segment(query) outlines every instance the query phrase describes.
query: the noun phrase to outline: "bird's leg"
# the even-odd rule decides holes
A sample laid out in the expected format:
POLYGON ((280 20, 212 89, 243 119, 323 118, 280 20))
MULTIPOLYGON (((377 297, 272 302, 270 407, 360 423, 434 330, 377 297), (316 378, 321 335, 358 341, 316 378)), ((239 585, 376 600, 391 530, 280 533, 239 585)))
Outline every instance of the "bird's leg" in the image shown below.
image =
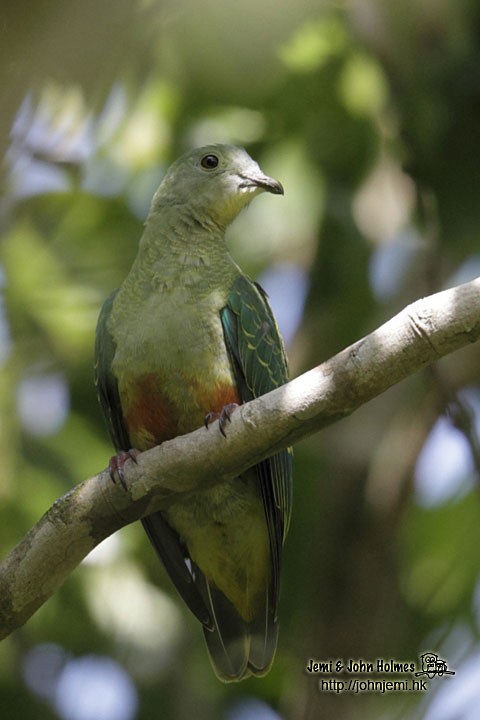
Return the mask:
POLYGON ((133 447, 127 451, 120 451, 118 454, 111 457, 108 466, 109 471, 112 482, 115 484, 118 478, 123 488, 127 491, 127 486, 125 482, 124 469, 125 464, 128 460, 132 460, 136 463, 136 458, 141 452, 133 447))
POLYGON ((240 406, 236 403, 230 403, 225 405, 220 412, 210 412, 206 414, 204 421, 206 429, 208 430, 210 424, 217 420, 219 421, 219 428, 222 435, 226 437, 225 427, 227 422, 231 422, 231 415, 235 409, 240 406))

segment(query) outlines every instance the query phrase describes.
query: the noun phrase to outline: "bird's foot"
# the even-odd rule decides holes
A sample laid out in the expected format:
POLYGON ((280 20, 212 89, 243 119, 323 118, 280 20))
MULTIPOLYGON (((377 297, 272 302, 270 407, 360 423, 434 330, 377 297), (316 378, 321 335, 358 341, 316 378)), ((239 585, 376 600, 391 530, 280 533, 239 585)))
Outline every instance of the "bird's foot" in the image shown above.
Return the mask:
POLYGON ((227 422, 231 422, 231 416, 234 410, 240 406, 236 403, 230 403, 225 405, 220 412, 211 412, 207 413, 204 420, 205 426, 208 431, 209 425, 218 420, 219 422, 219 428, 222 435, 226 437, 225 427, 227 422))
POLYGON ((111 457, 109 463, 108 467, 111 479, 114 484, 119 480, 123 488, 127 491, 127 486, 125 481, 124 470, 125 463, 129 460, 133 460, 136 464, 136 458, 141 452, 134 448, 132 448, 127 451, 121 451, 116 455, 111 457))

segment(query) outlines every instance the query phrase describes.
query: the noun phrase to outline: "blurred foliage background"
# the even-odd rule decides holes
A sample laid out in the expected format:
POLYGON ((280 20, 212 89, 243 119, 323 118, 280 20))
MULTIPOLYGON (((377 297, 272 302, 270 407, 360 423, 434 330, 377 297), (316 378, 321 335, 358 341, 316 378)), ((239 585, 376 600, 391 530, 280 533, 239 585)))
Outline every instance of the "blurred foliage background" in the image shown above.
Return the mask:
MULTIPOLYGON (((480 5, 474 0, 242 0, 82 0, 3 1, 0 26, 0 142, 3 156, 0 209, 0 549, 5 555, 55 499, 76 483, 105 467, 111 452, 97 404, 92 379, 92 347, 96 319, 103 299, 122 281, 134 257, 151 196, 171 161, 190 147, 218 140, 244 145, 267 172, 284 182, 285 198, 259 198, 233 225, 228 239, 237 262, 268 289, 286 339, 293 376, 318 363, 375 328, 413 299, 479 275, 480 61, 480 5)), ((126 720, 209 718, 277 720, 303 718, 475 718, 480 697, 480 505, 479 501, 480 353, 478 345, 461 351, 396 387, 345 420, 297 446, 294 515, 285 553, 281 603, 281 634, 276 662, 268 678, 225 687, 213 677, 198 624, 179 602, 138 525, 130 526, 101 545, 29 622, 0 645, 0 702, 5 719, 126 720), (457 675, 428 681, 428 692, 354 695, 319 692, 317 678, 304 671, 310 659, 386 658, 415 663, 426 649, 440 654, 457 675)))

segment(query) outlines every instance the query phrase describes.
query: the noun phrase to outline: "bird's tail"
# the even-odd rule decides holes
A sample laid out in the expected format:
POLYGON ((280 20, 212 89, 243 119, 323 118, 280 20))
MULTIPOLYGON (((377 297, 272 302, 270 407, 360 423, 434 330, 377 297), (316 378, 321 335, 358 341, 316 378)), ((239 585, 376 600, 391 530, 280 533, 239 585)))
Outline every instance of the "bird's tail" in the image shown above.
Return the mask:
POLYGON ((204 633, 209 654, 216 675, 224 682, 239 681, 251 675, 262 676, 268 673, 274 658, 278 636, 278 625, 275 608, 269 604, 269 592, 265 592, 263 607, 258 608, 254 618, 250 621, 244 620, 232 604, 220 590, 207 584, 210 611, 213 623, 210 627, 204 626, 204 633))
POLYGON ((249 580, 246 581, 243 612, 246 618, 241 613, 219 588, 207 579, 201 569, 189 558, 176 533, 170 527, 159 512, 142 519, 145 530, 176 587, 191 610, 202 623, 209 655, 216 674, 222 681, 229 682, 242 680, 250 675, 262 676, 268 672, 274 659, 278 636, 277 601, 278 596, 272 578, 266 577, 263 591, 257 591, 254 598, 248 595, 249 580))

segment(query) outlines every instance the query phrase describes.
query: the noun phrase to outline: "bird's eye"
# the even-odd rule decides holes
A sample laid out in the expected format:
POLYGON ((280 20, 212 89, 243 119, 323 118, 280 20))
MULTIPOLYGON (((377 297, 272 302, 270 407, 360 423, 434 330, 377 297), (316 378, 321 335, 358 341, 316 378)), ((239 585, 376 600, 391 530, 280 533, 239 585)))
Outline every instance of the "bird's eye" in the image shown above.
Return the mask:
POLYGON ((219 158, 214 154, 208 154, 203 157, 200 162, 201 166, 205 169, 210 170, 214 169, 218 166, 219 162, 219 158))

